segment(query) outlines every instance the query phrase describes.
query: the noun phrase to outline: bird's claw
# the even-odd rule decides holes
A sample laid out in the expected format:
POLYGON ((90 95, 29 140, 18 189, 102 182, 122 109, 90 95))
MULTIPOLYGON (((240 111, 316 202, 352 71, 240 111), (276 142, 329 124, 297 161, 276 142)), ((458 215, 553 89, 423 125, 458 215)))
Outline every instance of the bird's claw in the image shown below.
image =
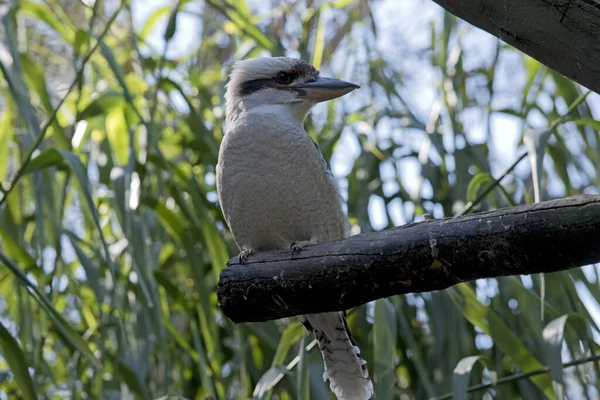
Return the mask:
POLYGON ((238 260, 240 264, 245 265, 248 257, 253 254, 254 254, 254 251, 251 249, 244 249, 239 253, 238 258, 238 260))
POLYGON ((290 246, 293 255, 298 254, 306 247, 308 246, 317 244, 317 240, 305 240, 303 241, 299 241, 293 242, 291 246, 290 246))

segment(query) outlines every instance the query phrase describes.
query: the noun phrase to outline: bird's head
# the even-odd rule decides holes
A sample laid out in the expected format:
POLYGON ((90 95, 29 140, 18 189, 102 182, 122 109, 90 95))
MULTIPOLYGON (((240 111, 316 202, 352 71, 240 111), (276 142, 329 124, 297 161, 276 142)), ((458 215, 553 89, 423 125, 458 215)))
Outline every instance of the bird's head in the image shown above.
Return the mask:
POLYGON ((240 113, 259 107, 275 112, 279 110, 290 113, 292 117, 301 123, 304 119, 313 105, 319 102, 330 100, 344 95, 360 87, 352 83, 336 79, 321 77, 318 70, 311 65, 299 59, 280 57, 264 57, 240 61, 234 64, 226 89, 227 117, 228 122, 234 121, 240 113))

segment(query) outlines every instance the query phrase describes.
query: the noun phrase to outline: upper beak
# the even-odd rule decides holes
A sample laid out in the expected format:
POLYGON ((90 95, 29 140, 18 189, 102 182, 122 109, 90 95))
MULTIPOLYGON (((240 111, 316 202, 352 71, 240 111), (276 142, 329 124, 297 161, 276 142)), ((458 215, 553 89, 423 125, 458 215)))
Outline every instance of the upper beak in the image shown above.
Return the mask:
POLYGON ((356 89, 360 88, 360 86, 352 83, 341 80, 330 78, 318 77, 313 81, 309 81, 294 86, 294 88, 298 90, 300 96, 317 102, 325 101, 340 97, 356 89))

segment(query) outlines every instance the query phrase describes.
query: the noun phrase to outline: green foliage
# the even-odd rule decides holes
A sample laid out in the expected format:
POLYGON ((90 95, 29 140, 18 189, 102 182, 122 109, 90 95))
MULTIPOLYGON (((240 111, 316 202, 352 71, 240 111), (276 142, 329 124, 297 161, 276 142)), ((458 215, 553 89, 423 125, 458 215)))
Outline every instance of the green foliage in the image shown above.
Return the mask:
POLYGON ((37 398, 33 382, 29 374, 27 361, 21 347, 15 338, 9 332, 4 325, 0 324, 0 348, 8 366, 14 375, 14 379, 21 391, 23 398, 29 400, 35 399, 37 398))
MULTIPOLYGON (((426 212, 437 218, 584 192, 598 193, 600 156, 598 97, 513 49, 493 40, 490 58, 473 66, 468 26, 439 10, 426 48, 413 48, 394 38, 392 44, 405 54, 384 51, 374 44, 390 42, 377 9, 386 2, 323 1, 279 2, 267 13, 257 11, 254 2, 242 0, 192 0, 156 8, 137 24, 129 2, 20 1, 0 8, 0 72, 0 234, 0 391, 10 398, 157 398, 168 394, 193 399, 320 399, 332 397, 321 378, 323 368, 315 343, 295 319, 234 326, 218 310, 215 291, 219 273, 236 250, 216 202, 214 168, 224 130, 223 97, 227 73, 233 60, 265 54, 299 54, 327 73, 361 83, 363 88, 347 98, 318 107, 305 126, 326 155, 345 171, 340 177, 354 231, 369 231, 421 219, 426 212), (500 115, 518 122, 520 129, 515 152, 500 162, 494 144, 504 135, 494 122, 500 115), (432 94, 426 107, 410 86, 420 81, 432 94), (176 49, 180 35, 196 37, 189 50, 176 49), (435 78, 422 82, 421 68, 426 67, 435 78), (523 78, 507 85, 506 70, 523 78), (472 135, 473 126, 480 126, 481 135, 472 135), (532 169, 519 161, 529 157, 532 169)), ((545 298, 537 278, 513 277, 462 284, 448 290, 386 299, 349 311, 349 324, 371 372, 378 399, 409 398, 559 398, 572 391, 574 398, 593 398, 597 384, 598 363, 576 361, 596 355, 598 324, 592 317, 600 299, 597 270, 590 268, 545 276, 545 298)))

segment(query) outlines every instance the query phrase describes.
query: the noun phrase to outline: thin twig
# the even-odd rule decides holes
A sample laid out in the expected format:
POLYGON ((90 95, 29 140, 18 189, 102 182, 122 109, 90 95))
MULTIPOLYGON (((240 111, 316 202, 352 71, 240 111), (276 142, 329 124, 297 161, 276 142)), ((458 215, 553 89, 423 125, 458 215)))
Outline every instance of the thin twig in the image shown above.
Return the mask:
POLYGON ((9 187, 4 191, 3 196, 0 200, 0 206, 5 202, 8 196, 23 175, 27 167, 31 161, 34 153, 44 138, 49 128, 55 121, 59 110, 62 106, 71 92, 82 78, 85 66, 102 42, 103 38, 105 37, 113 23, 124 6, 125 2, 123 1, 110 19, 91 50, 85 56, 74 80, 46 123, 37 137, 33 145, 32 145, 9 187))
MULTIPOLYGON (((465 214, 472 210, 477 205, 510 173, 529 153, 525 152, 497 179, 472 202, 467 203, 463 209, 454 216, 460 216, 465 214)), ((550 131, 554 132, 556 127, 561 124, 569 121, 569 116, 574 109, 586 99, 586 97, 592 92, 588 90, 587 92, 582 94, 571 104, 566 112, 551 123, 548 128, 550 131)))
MULTIPOLYGON (((521 379, 543 374, 550 372, 550 366, 546 366, 543 368, 527 372, 520 373, 501 378, 494 382, 474 385, 467 388, 467 393, 473 392, 498 386, 499 385, 521 379)), ((576 360, 561 364, 563 369, 564 369, 590 362, 600 361, 600 355, 596 355, 585 358, 576 360)), ((453 392, 437 397, 429 399, 432 400, 440 400, 451 399, 453 396, 453 392)))
POLYGON ((468 202, 462 210, 454 216, 460 216, 465 214, 472 210, 475 206, 479 204, 492 190, 497 187, 504 178, 509 175, 520 162, 527 156, 527 152, 525 152, 497 179, 488 187, 472 202, 468 202))

